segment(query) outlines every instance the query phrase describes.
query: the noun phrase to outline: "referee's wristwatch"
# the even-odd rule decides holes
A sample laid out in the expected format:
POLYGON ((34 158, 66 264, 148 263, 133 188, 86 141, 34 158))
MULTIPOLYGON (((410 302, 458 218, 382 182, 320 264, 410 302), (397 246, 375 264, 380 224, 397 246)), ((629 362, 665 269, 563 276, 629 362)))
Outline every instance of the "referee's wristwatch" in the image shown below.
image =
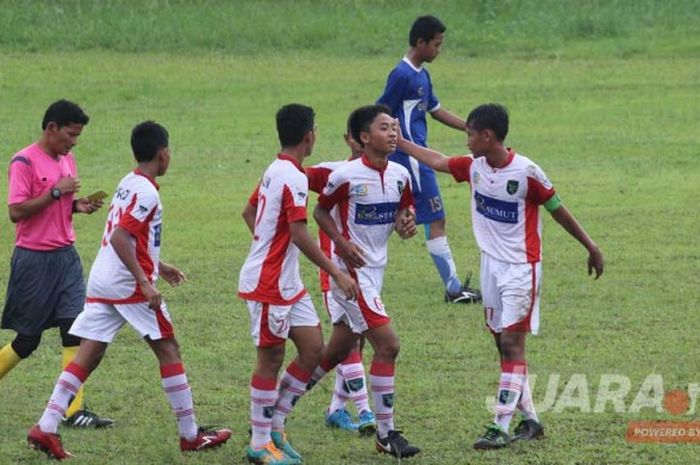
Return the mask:
POLYGON ((55 187, 51 189, 50 193, 54 200, 59 200, 61 196, 61 191, 59 188, 55 187))

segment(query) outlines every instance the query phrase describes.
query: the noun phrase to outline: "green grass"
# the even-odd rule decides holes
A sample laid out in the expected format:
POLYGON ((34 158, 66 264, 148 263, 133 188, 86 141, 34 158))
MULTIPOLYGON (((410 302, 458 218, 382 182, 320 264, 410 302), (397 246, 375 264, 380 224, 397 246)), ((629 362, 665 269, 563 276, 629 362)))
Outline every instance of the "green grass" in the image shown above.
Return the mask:
MULTIPOLYGON (((164 31, 146 26, 156 18, 150 7, 129 18, 122 13, 136 3, 86 2, 65 21, 85 26, 71 39, 49 20, 51 4, 42 3, 35 16, 21 3, 4 1, 0 22, 0 151, 4 160, 38 137, 41 117, 48 103, 62 96, 78 101, 92 117, 76 151, 84 191, 111 190, 132 165, 127 135, 136 122, 152 117, 170 129, 173 158, 169 174, 160 180, 164 207, 163 258, 181 267, 190 277, 187 286, 163 290, 173 315, 201 423, 223 424, 234 429, 234 439, 221 450, 185 457, 178 452, 175 422, 160 389, 155 359, 130 329, 124 329, 87 385, 88 403, 119 422, 111 431, 61 431, 76 464, 168 464, 241 463, 248 430, 248 384, 254 358, 246 309, 235 295, 238 272, 249 248, 249 235, 239 214, 257 178, 278 150, 273 115, 280 105, 296 100, 315 107, 321 134, 309 163, 346 157, 342 132, 349 111, 378 97, 388 71, 401 56, 406 25, 419 9, 412 3, 377 2, 375 16, 361 2, 343 5, 388 29, 363 26, 356 35, 342 19, 343 6, 329 5, 325 18, 343 26, 323 44, 303 45, 300 18, 317 3, 265 3, 260 24, 239 20, 255 10, 254 3, 241 3, 234 14, 220 15, 174 2, 148 2, 163 7, 164 31), (203 36, 196 46, 169 32, 174 18, 200 18, 182 25, 184 37, 203 36), (229 21, 239 21, 240 43, 220 47, 229 21), (288 44, 277 33, 282 16, 293 33, 288 44), (31 18, 40 35, 23 30, 21 18, 31 18), (358 36, 364 45, 347 51, 347 39, 358 36), (382 47, 373 51, 365 45, 373 40, 382 47)), ((535 23, 534 2, 482 2, 483 9, 493 9, 492 28, 452 26, 444 54, 430 69, 443 106, 462 115, 486 100, 506 103, 512 116, 509 144, 541 164, 566 203, 606 253, 606 274, 595 283, 585 275, 585 251, 550 219, 545 220, 542 334, 528 341, 531 372, 538 375, 534 400, 543 400, 550 377, 560 375, 559 395, 573 374, 585 374, 594 406, 601 374, 627 375, 633 385, 624 403, 628 408, 647 375, 662 374, 665 389, 684 389, 700 380, 695 329, 700 323, 695 305, 700 299, 697 205, 700 73, 696 37, 668 31, 675 24, 685 32, 698 21, 694 2, 638 2, 629 15, 629 26, 612 14, 631 2, 583 2, 569 15, 564 3, 552 2, 561 24, 535 23), (583 35, 564 25, 593 12, 592 21, 610 21, 619 33, 583 35), (519 19, 544 26, 545 47, 529 47, 542 39, 527 28, 509 38, 496 30, 519 19), (466 37, 487 37, 490 32, 497 38, 470 58, 466 37)), ((393 237, 383 299, 403 341, 398 371, 397 423, 425 452, 411 463, 597 464, 694 463, 698 446, 634 445, 624 441, 627 422, 638 419, 695 420, 698 414, 676 417, 646 409, 638 413, 583 413, 573 409, 543 412, 547 440, 483 455, 469 447, 491 417, 484 400, 495 393, 499 374, 495 351, 478 309, 441 304, 441 284, 419 237, 405 243, 393 237)), ((44 463, 44 458, 26 448, 25 433, 40 415, 57 376, 60 352, 57 331, 48 331, 39 350, 0 382, 0 465, 44 463)), ((287 428, 309 464, 360 464, 393 463, 374 454, 369 441, 324 428, 322 418, 333 383, 327 379, 297 405, 287 428)), ((452 246, 460 272, 478 269, 478 255, 470 228, 467 188, 441 176, 452 246)), ((103 213, 74 219, 86 274, 95 255, 105 219, 103 213)), ((464 134, 430 123, 431 146, 451 154, 465 153, 464 134)), ((6 219, 0 223, 0 288, 5 288, 14 226, 6 219)), ((459 18, 472 25, 471 14, 457 15, 457 2, 438 2, 450 26, 459 18)), ((302 262, 305 281, 322 313, 315 273, 308 261, 302 262)), ((12 332, 2 331, 0 346, 12 340, 12 332)))
POLYGON ((38 1, 2 0, 0 22, 0 47, 17 51, 82 50, 98 48, 130 52, 155 51, 173 52, 215 50, 241 55, 282 52, 295 54, 302 50, 342 56, 373 56, 401 53, 407 45, 409 24, 419 15, 431 13, 444 19, 448 27, 448 41, 454 54, 465 56, 592 56, 666 55, 695 56, 700 50, 700 3, 696 0, 586 0, 442 0, 429 2, 413 0, 400 2, 355 0, 326 1, 312 0, 291 1, 153 0, 146 2, 131 0, 90 1, 84 0, 38 1))

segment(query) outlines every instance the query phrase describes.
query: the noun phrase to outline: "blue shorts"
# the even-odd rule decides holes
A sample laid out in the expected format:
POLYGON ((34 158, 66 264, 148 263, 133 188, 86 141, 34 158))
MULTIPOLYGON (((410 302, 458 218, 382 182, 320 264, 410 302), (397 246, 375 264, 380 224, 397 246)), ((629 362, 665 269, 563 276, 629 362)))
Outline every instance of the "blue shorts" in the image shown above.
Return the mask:
POLYGON ((434 170, 426 165, 420 163, 415 159, 401 152, 397 151, 390 155, 389 159, 407 168, 411 176, 412 187, 412 192, 414 197, 416 212, 416 219, 418 224, 428 224, 434 221, 445 218, 445 213, 441 196, 436 176, 434 170))

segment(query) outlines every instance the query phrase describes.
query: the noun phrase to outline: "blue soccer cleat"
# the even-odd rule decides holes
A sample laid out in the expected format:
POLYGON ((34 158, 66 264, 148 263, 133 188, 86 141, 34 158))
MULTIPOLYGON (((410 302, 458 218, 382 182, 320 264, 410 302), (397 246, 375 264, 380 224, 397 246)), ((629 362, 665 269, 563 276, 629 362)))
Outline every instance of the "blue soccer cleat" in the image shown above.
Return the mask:
POLYGON ((325 421, 327 426, 341 429, 341 430, 358 431, 358 424, 354 423, 349 412, 345 409, 338 409, 331 413, 326 410, 325 417, 325 421))

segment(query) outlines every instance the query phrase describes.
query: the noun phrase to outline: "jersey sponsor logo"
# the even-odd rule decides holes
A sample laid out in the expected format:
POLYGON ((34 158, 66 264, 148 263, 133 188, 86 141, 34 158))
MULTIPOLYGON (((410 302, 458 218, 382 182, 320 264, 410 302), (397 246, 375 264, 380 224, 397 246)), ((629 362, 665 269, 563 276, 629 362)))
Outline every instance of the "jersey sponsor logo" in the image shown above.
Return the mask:
POLYGON ((405 186, 402 180, 398 180, 397 182, 397 186, 399 194, 402 194, 405 188, 405 186))
POLYGON ((473 185, 476 185, 480 183, 481 176, 479 172, 474 172, 473 179, 473 185))
POLYGON ((356 204, 355 221, 356 224, 367 225, 377 225, 393 223, 395 220, 398 208, 398 202, 384 202, 386 203, 366 204, 356 204))
POLYGON ((304 200, 306 197, 306 193, 297 191, 297 195, 300 200, 304 200))
POLYGON ((363 197, 368 195, 368 185, 366 184, 359 184, 357 185, 352 187, 350 191, 350 195, 359 196, 359 197, 363 197))
POLYGON ((268 176, 265 176, 261 182, 261 186, 265 188, 268 188, 270 184, 271 180, 272 179, 268 176))
POLYGON ((425 92, 423 86, 419 86, 417 90, 417 95, 421 97, 425 95, 425 92))
POLYGON ((508 193, 512 195, 516 193, 518 189, 519 185, 519 181, 515 180, 508 180, 507 182, 506 189, 508 193))
POLYGON ((146 206, 140 205, 139 204, 138 208, 140 212, 145 214, 146 213, 148 212, 148 208, 146 206))
POLYGON ((474 190, 474 198, 477 212, 488 219, 503 223, 517 224, 518 220, 518 202, 509 202, 496 199, 484 195, 474 190))

